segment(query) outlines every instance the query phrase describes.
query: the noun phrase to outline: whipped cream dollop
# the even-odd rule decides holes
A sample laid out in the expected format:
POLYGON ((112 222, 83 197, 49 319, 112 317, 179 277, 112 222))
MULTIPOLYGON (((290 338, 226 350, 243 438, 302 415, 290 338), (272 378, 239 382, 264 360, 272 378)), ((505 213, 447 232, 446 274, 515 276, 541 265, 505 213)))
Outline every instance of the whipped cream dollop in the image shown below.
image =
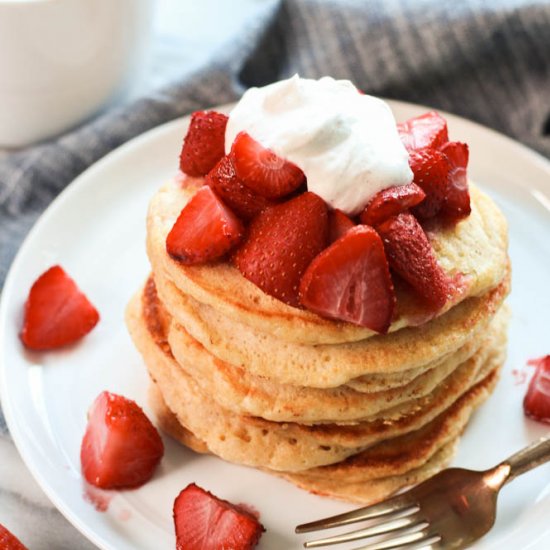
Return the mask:
POLYGON ((350 81, 324 77, 318 80, 295 77, 263 87, 249 89, 230 113, 225 136, 225 149, 228 154, 237 134, 243 130, 265 147, 272 149, 276 154, 296 164, 306 175, 308 189, 321 197, 329 205, 351 215, 359 214, 374 195, 385 188, 408 184, 414 179, 408 163, 408 154, 399 137, 394 117, 388 105, 378 98, 360 93, 350 81))

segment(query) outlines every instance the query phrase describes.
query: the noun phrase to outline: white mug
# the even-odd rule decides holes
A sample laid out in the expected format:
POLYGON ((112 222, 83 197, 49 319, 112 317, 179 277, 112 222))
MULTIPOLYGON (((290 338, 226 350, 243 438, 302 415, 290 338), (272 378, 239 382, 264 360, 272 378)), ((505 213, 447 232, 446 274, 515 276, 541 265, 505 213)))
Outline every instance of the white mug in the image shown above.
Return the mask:
POLYGON ((50 137, 67 129, 95 113, 112 98, 126 89, 143 60, 152 22, 153 0, 0 0, 0 147, 19 147, 50 137))

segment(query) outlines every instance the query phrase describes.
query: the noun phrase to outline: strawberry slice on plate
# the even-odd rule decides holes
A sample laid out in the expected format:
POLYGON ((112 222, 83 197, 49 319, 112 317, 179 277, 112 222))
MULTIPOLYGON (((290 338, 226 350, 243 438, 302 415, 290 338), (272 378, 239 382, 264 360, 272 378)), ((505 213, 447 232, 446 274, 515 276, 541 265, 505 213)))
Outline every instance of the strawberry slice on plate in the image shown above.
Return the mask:
POLYGON ((435 111, 431 111, 422 115, 415 117, 397 125, 398 130, 401 140, 408 151, 429 147, 437 149, 448 141, 448 132, 446 120, 435 111))
POLYGON ((300 286, 300 301, 308 309, 322 315, 364 326, 381 333, 387 332, 393 316, 396 300, 382 240, 374 229, 365 225, 358 225, 345 233, 342 237, 320 253, 311 263, 304 274, 300 286))
POLYGON ((60 266, 56 265, 50 268, 39 277, 31 287, 25 306, 24 321, 20 336, 23 343, 27 348, 35 350, 50 350, 70 344, 80 339, 92 330, 99 320, 99 313, 78 287, 75 282, 60 266))
POLYGON ((212 111, 198 111, 192 114, 188 131, 185 137, 180 156, 180 169, 189 176, 197 177, 206 175, 224 155, 225 141, 225 131, 228 119, 226 115, 212 111))
POLYGON ((441 148, 441 152, 445 154, 450 165, 446 197, 442 210, 442 214, 449 219, 456 221, 469 215, 471 211, 470 198, 468 186, 467 171, 467 167, 469 159, 469 149, 467 144, 460 142, 451 142, 444 144, 441 148))
POLYGON ((529 361, 528 364, 536 366, 536 370, 531 380, 523 402, 524 411, 526 415, 534 420, 546 423, 550 423, 550 354, 538 359, 529 361))
POLYGON ((304 173, 294 164, 281 158, 271 150, 264 147, 245 132, 240 132, 236 137, 231 149, 231 154, 237 175, 242 182, 254 192, 269 199, 276 199, 289 194, 299 188, 305 181, 304 173))
POLYGON ((390 217, 405 211, 417 205, 423 201, 426 195, 422 189, 414 183, 406 185, 390 187, 379 192, 371 199, 360 216, 361 223, 373 226, 378 224, 390 217))
POLYGON ((242 183, 242 182, 237 176, 230 156, 224 156, 208 174, 205 179, 205 184, 211 187, 227 206, 241 218, 245 220, 251 219, 268 206, 272 205, 273 202, 258 194, 242 183))
POLYGON ((437 262, 433 249, 424 231, 414 216, 409 213, 402 213, 397 216, 391 217, 376 228, 382 238, 390 266, 393 270, 412 286, 431 309, 440 310, 452 294, 449 278, 445 274, 437 262))
POLYGON ((242 274, 266 293, 292 306, 299 307, 298 289, 302 275, 313 258, 326 246, 328 230, 327 208, 323 200, 311 192, 306 192, 288 201, 268 208, 251 221, 247 238, 233 256, 234 263, 242 274))
POLYGON ((195 484, 192 483, 183 489, 175 500, 173 509, 176 537, 176 550, 252 550, 257 544, 262 534, 265 529, 255 517, 237 506, 218 498, 195 484))
POLYGON ((409 164, 414 175, 414 183, 424 191, 426 198, 411 210, 418 218, 423 219, 431 218, 437 215, 446 201, 448 189, 448 181, 450 168, 450 164, 446 155, 440 151, 429 147, 412 151, 409 154, 409 164))
POLYGON ((199 264, 219 259, 232 249, 241 239, 244 233, 244 228, 238 217, 219 198, 209 186, 202 186, 184 207, 167 237, 166 248, 169 255, 174 259, 184 264, 199 264))
POLYGON ((0 523, 0 550, 27 550, 27 548, 6 528, 0 523))
POLYGON ((90 484, 105 489, 133 488, 142 485, 151 478, 164 453, 164 446, 158 432, 141 408, 133 401, 122 396, 104 391, 96 398, 89 412, 87 428, 82 442, 80 456, 83 475, 90 484))
POLYGON ((338 209, 329 211, 328 215, 329 233, 328 242, 332 243, 336 241, 348 231, 356 225, 348 216, 338 209))

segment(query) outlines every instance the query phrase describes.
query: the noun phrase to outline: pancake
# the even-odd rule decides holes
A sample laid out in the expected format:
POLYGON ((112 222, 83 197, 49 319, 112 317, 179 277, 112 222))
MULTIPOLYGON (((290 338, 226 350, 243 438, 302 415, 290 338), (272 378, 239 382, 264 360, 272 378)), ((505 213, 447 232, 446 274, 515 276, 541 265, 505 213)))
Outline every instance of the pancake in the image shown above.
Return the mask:
POLYGON ((378 442, 417 430, 438 416, 471 387, 491 373, 496 371, 504 360, 503 345, 481 350, 463 364, 430 395, 412 401, 406 411, 395 411, 390 419, 386 418, 344 426, 332 424, 310 426, 294 423, 277 423, 259 418, 235 414, 222 408, 208 395, 203 394, 195 381, 181 368, 167 349, 158 342, 165 342, 165 334, 152 335, 143 318, 140 295, 136 295, 130 303, 127 313, 127 321, 134 343, 142 354, 152 378, 158 385, 169 408, 177 414, 178 421, 204 442, 212 452, 230 461, 274 470, 297 471, 338 462, 361 451, 378 442))
MULTIPOLYGON (((176 285, 179 290, 232 319, 285 341, 315 345, 359 341, 376 335, 371 330, 348 323, 326 319, 308 311, 291 307, 267 295, 246 279, 228 262, 203 265, 186 266, 171 259, 166 252, 165 245, 166 237, 183 207, 196 190, 196 179, 186 186, 185 181, 171 182, 160 188, 150 203, 147 220, 147 252, 155 275, 162 274, 176 285)), ((461 289, 440 313, 452 308, 459 302, 473 296, 481 296, 498 285, 507 269, 507 227, 504 217, 490 198, 470 184, 472 214, 452 227, 432 229, 428 235, 441 265, 448 275, 461 280, 461 289)), ((394 331, 426 321, 430 315, 413 295, 406 292, 398 294, 398 310, 390 330, 394 331)))
MULTIPOLYGON (((454 454, 458 441, 458 437, 444 444, 425 462, 409 470, 404 461, 400 465, 399 470, 405 468, 405 472, 385 477, 370 477, 359 482, 351 480, 343 483, 340 479, 333 482, 327 479, 302 477, 298 474, 286 474, 282 472, 267 472, 281 477, 310 492, 323 496, 341 499, 350 502, 369 504, 376 502, 407 486, 420 482, 430 477, 448 465, 454 454)), ((156 384, 152 383, 150 389, 150 402, 160 428, 177 441, 197 452, 208 452, 206 445, 178 422, 177 418, 166 405, 156 384)), ((367 474, 368 468, 362 470, 367 474)))
POLYGON ((382 500, 400 490, 417 484, 431 477, 449 465, 455 453, 458 442, 458 438, 444 446, 424 464, 403 474, 381 478, 377 478, 365 481, 344 483, 339 480, 334 481, 329 478, 314 480, 305 480, 288 476, 283 473, 277 474, 299 487, 317 495, 333 498, 365 505, 373 504, 382 500))
MULTIPOLYGON (((362 452, 336 464, 295 473, 272 472, 311 492, 318 494, 364 503, 371 503, 384 498, 403 487, 417 483, 433 475, 447 465, 454 453, 459 437, 474 410, 489 396, 497 380, 497 376, 488 376, 465 394, 446 411, 423 428, 410 434, 378 444, 362 452)), ((176 417, 166 404, 158 387, 152 382, 150 390, 151 404, 160 427, 176 440, 198 452, 208 452, 207 445, 179 423, 176 417)))
MULTIPOLYGON (((501 311, 496 316, 482 339, 471 341, 434 368, 426 371, 405 386, 365 394, 346 386, 327 389, 321 389, 275 383, 268 378, 251 375, 246 369, 235 367, 216 358, 188 334, 183 327, 172 322, 168 335, 169 345, 176 360, 199 385, 204 394, 215 395, 215 399, 222 407, 239 414, 261 417, 271 421, 309 423, 340 423, 364 420, 408 401, 428 395, 453 371, 482 347, 491 347, 494 341, 504 341, 507 324, 507 312, 501 311)), ((145 293, 145 299, 153 293, 145 293)))
MULTIPOLYGON (((399 475, 421 466, 443 447, 460 436, 475 409, 489 396, 497 379, 496 377, 487 377, 469 390, 446 411, 422 428, 408 434, 375 445, 364 451, 332 465, 309 469, 293 474, 288 474, 286 478, 305 481, 329 478, 343 482, 357 483, 378 478, 399 475)), ((150 403, 161 428, 171 436, 196 452, 209 453, 207 445, 186 428, 179 423, 177 417, 167 406, 157 385, 152 381, 149 392, 150 403)))
POLYGON ((174 439, 196 452, 202 454, 209 454, 210 452, 206 444, 186 428, 179 423, 177 418, 167 406, 161 393, 155 382, 151 380, 148 393, 149 404, 153 411, 157 421, 157 425, 174 439))
POLYGON ((287 342, 265 332, 255 330, 213 309, 189 298, 177 289, 175 285, 161 275, 155 272, 155 282, 161 300, 174 319, 196 340, 216 357, 232 365, 238 366, 257 376, 262 376, 283 384, 323 388, 340 386, 365 375, 403 372, 422 367, 422 371, 429 370, 441 364, 445 357, 455 352, 470 340, 485 332, 492 318, 501 305, 509 290, 509 278, 507 274, 499 286, 482 296, 467 299, 443 315, 419 327, 413 327, 351 343, 336 345, 332 344, 312 346, 287 342))

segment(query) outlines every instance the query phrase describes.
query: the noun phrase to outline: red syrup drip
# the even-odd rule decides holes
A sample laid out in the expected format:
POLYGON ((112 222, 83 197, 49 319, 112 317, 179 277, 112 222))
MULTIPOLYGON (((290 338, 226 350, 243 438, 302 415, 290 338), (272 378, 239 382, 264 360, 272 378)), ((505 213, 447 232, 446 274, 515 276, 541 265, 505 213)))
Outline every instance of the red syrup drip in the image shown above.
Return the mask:
POLYGON ((131 511, 127 509, 123 509, 118 513, 117 518, 118 520, 123 522, 127 521, 131 519, 132 515, 131 511))
POLYGON ((527 380, 527 374, 528 373, 523 370, 517 369, 513 369, 512 374, 514 378, 514 385, 518 386, 521 385, 525 384, 527 380))
POLYGON ((96 511, 101 512, 106 512, 112 499, 114 495, 112 493, 102 490, 91 485, 86 483, 84 487, 83 498, 88 502, 93 505, 96 511))
POLYGON ((536 370, 531 379, 523 402, 524 411, 526 416, 539 422, 550 424, 550 354, 546 356, 529 360, 526 365, 535 366, 536 370))

